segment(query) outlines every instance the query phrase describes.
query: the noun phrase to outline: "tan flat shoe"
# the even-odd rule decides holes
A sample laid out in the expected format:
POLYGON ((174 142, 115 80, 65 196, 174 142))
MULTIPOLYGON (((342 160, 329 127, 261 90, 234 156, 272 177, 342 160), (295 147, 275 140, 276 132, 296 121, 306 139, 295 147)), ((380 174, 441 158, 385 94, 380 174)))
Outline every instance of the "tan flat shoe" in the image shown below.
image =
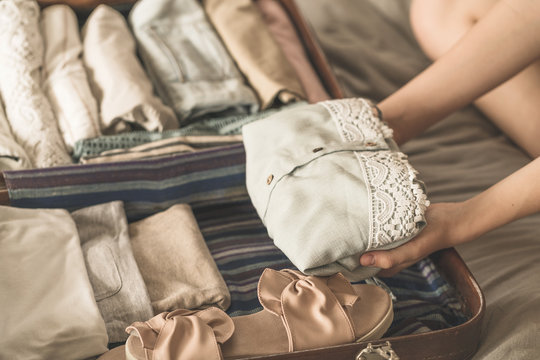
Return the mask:
POLYGON ((255 314, 231 318, 218 308, 210 308, 198 311, 180 310, 158 315, 146 322, 136 322, 125 330, 131 334, 125 346, 126 360, 171 360, 241 358, 310 349, 381 338, 393 320, 392 302, 389 295, 382 289, 373 285, 352 285, 340 274, 328 277, 307 276, 297 271, 289 270, 278 271, 266 269, 259 280, 258 297, 264 309, 255 314))

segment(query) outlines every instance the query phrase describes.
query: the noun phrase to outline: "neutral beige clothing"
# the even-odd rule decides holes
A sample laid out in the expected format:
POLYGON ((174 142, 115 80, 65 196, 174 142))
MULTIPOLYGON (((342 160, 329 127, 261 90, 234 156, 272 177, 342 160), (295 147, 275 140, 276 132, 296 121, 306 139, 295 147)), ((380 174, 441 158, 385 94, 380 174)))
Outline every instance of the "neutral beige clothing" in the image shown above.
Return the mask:
POLYGON ((178 127, 178 122, 172 110, 163 104, 161 100, 154 95, 152 85, 136 55, 136 48, 134 39, 123 16, 117 11, 107 5, 100 5, 91 14, 82 30, 83 40, 83 52, 84 62, 88 69, 90 85, 100 105, 101 128, 104 134, 113 134, 126 131, 136 130, 161 131, 178 127))
POLYGON ((267 108, 275 103, 285 103, 306 98, 305 94, 294 70, 267 28, 263 26, 264 20, 257 6, 250 0, 203 0, 204 7, 211 21, 234 59, 250 84, 258 94, 263 108, 267 108))
POLYGON ((329 100, 330 97, 322 84, 318 74, 315 71, 308 57, 295 27, 286 11, 280 1, 276 0, 257 0, 256 3, 262 13, 269 30, 276 41, 283 51, 283 53, 294 69, 303 88, 309 102, 314 103, 325 100, 329 100))
POLYGON ((152 316, 152 310, 147 290, 134 258, 129 239, 128 226, 123 204, 120 200, 91 206, 74 211, 71 215, 76 225, 90 281, 98 307, 105 322, 110 343, 122 342, 128 338, 125 328, 135 321, 144 321, 152 316))
POLYGON ((107 350, 107 335, 104 323, 97 306, 87 272, 75 224, 67 211, 56 209, 23 209, 4 206, 0 207, 0 359, 19 360, 84 359, 101 354, 107 350))
POLYGON ((41 22, 45 47, 45 52, 43 68, 44 79, 43 88, 50 102, 57 119, 59 128, 67 148, 71 152, 76 141, 89 138, 93 138, 101 135, 99 122, 98 105, 90 89, 86 72, 81 58, 82 52, 82 47, 76 15, 70 7, 65 5, 55 5, 46 8, 42 11, 41 22))
POLYGON ((186 204, 177 204, 165 211, 154 215, 129 225, 129 232, 136 261, 147 286, 155 313, 181 308, 186 309, 194 309, 206 306, 214 305, 226 310, 230 304, 230 295, 226 285, 206 245, 190 207, 186 204))
POLYGON ((127 149, 116 149, 103 152, 97 156, 83 157, 80 160, 81 163, 101 163, 151 158, 196 151, 209 148, 229 145, 235 143, 242 142, 242 135, 221 135, 219 136, 185 136, 159 140, 127 149))

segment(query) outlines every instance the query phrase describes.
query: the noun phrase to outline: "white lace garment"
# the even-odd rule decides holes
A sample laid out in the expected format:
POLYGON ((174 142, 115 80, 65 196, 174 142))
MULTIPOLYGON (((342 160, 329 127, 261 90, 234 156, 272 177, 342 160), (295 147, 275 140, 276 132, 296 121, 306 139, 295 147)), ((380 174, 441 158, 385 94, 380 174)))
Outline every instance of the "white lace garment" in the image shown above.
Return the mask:
POLYGON ((41 36, 38 22, 39 16, 39 7, 35 1, 21 0, 1 0, 0 5, 0 93, 5 104, 6 112, 14 137, 26 152, 35 167, 48 167, 68 164, 72 162, 58 129, 57 123, 48 100, 41 88, 41 70, 43 55, 43 41, 41 36))

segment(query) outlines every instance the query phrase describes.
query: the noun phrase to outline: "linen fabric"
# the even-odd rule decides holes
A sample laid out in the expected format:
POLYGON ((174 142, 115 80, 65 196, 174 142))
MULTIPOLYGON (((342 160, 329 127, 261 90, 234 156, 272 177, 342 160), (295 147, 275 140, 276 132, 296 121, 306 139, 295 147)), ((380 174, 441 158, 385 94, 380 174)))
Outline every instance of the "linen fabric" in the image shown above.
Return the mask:
POLYGON ((136 56, 136 47, 134 39, 123 16, 117 11, 106 5, 99 5, 90 15, 82 30, 83 44, 83 58, 88 71, 91 88, 99 103, 100 108, 101 126, 103 133, 110 134, 135 130, 161 131, 178 127, 178 122, 172 110, 163 104, 161 100, 153 94, 152 84, 136 56))
POLYGON ((150 158, 197 151, 214 147, 224 146, 236 143, 242 142, 242 135, 221 135, 217 136, 191 136, 181 137, 159 140, 127 149, 119 149, 106 151, 96 156, 84 157, 80 159, 80 163, 99 163, 125 161, 150 158))
POLYGON ((71 215, 77 227, 90 281, 99 310, 105 322, 110 343, 122 342, 128 339, 124 329, 135 321, 144 321, 150 318, 153 314, 147 290, 134 258, 129 238, 128 227, 122 201, 115 201, 88 207, 74 211, 71 215))
POLYGON ((39 7, 35 1, 19 0, 0 1, 0 94, 5 105, 6 113, 14 137, 26 152, 33 166, 38 167, 47 167, 70 164, 71 160, 59 131, 57 123, 49 101, 42 90, 41 69, 43 58, 43 41, 39 27, 39 7))
POLYGON ((234 59, 250 84, 255 90, 261 102, 263 110, 275 104, 282 104, 307 98, 293 68, 274 39, 266 26, 262 26, 264 20, 257 6, 250 0, 203 0, 204 7, 211 21, 234 59))
POLYGON ((210 306, 217 306, 224 310, 230 306, 230 294, 200 231, 189 204, 177 204, 164 211, 129 225, 129 232, 134 255, 148 288, 154 311, 156 313, 178 309, 194 309, 210 306))
POLYGON ((83 359, 98 355, 107 350, 107 335, 104 322, 100 315, 88 277, 75 225, 68 212, 64 210, 32 209, 23 209, 0 206, 0 289, 0 313, 2 320, 0 324, 0 359, 46 359, 83 359))
POLYGON ((258 111, 258 101, 252 90, 248 87, 223 44, 208 21, 202 8, 197 0, 140 0, 130 13, 130 22, 137 39, 141 56, 158 92, 165 102, 174 109, 182 126, 193 120, 207 114, 214 113, 243 114, 258 111))
POLYGON ((282 50, 285 56, 294 69, 305 93, 308 101, 312 103, 330 99, 318 75, 315 71, 306 53, 305 49, 291 20, 288 14, 279 1, 273 0, 257 0, 255 2, 260 10, 267 26, 271 34, 282 50))
POLYGON ((177 137, 186 136, 211 136, 240 135, 242 126, 248 123, 264 118, 269 115, 286 108, 296 106, 304 102, 300 102, 285 106, 280 109, 275 108, 264 110, 255 114, 205 118, 181 128, 162 132, 144 132, 140 131, 106 136, 90 139, 81 140, 76 144, 73 157, 77 161, 84 157, 92 157, 100 154, 106 151, 117 149, 125 149, 134 147, 155 141, 177 137))
POLYGON ((428 204, 423 185, 417 178, 414 170, 392 140, 392 131, 377 118, 369 102, 363 99, 328 100, 314 105, 307 105, 282 112, 243 127, 244 144, 246 149, 246 185, 253 203, 276 245, 303 273, 325 276, 340 272, 352 280, 360 280, 374 275, 378 269, 359 266, 358 257, 369 250, 394 248, 411 239, 425 226, 424 212, 428 204))
POLYGON ((92 138, 101 135, 99 120, 98 105, 90 89, 86 72, 81 58, 82 54, 82 47, 76 15, 68 5, 54 5, 45 8, 42 12, 41 19, 41 26, 44 39, 45 49, 43 68, 44 79, 43 88, 51 104, 57 120, 59 128, 67 148, 71 152, 76 141, 87 138, 92 138))
POLYGON ((4 109, 0 100, 0 171, 7 170, 16 170, 27 169, 32 167, 27 155, 20 145, 16 142, 11 131, 11 129, 4 112, 4 109))

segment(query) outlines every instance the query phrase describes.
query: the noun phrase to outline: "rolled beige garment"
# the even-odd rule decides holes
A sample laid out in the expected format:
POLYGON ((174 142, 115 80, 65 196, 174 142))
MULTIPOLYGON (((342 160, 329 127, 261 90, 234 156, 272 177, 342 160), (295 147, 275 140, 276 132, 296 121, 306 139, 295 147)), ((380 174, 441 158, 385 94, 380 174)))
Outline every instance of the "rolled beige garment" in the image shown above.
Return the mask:
POLYGON ((305 100, 306 96, 295 71, 274 39, 266 26, 260 26, 265 23, 262 15, 256 5, 250 0, 203 0, 204 7, 211 21, 240 69, 259 96, 263 109, 276 104, 284 104, 300 100, 305 100))
POLYGON ((41 24, 45 47, 45 53, 43 67, 43 88, 52 106, 63 138, 68 150, 72 153, 75 141, 96 137, 101 135, 99 120, 98 105, 90 89, 85 68, 82 61, 82 46, 77 18, 73 10, 68 5, 54 5, 46 8, 42 11, 41 24))
POLYGON ((178 121, 173 111, 154 95, 152 84, 137 57, 135 41, 123 16, 117 11, 107 5, 100 5, 92 12, 82 30, 83 44, 83 59, 88 71, 91 88, 99 103, 100 109, 101 128, 104 134, 112 134, 136 130, 159 131, 178 128, 178 121))

